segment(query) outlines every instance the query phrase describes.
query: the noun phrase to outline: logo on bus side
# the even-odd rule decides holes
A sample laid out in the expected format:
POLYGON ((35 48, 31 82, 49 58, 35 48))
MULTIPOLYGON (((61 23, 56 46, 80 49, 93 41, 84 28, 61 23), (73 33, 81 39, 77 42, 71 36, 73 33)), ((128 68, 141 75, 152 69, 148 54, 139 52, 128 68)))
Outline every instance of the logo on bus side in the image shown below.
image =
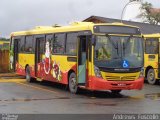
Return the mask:
POLYGON ((53 77, 53 78, 58 79, 56 80, 61 81, 62 79, 62 73, 60 69, 60 64, 58 64, 54 61, 51 60, 51 53, 52 49, 50 47, 50 42, 48 41, 46 41, 45 50, 45 58, 43 60, 43 65, 45 74, 49 75, 47 74, 51 73, 53 77))
POLYGON ((60 64, 57 64, 54 60, 53 65, 52 74, 54 78, 55 78, 59 81, 62 80, 62 74, 60 68, 60 64))
POLYGON ((50 69, 51 65, 51 58, 50 60, 51 56, 51 52, 50 45, 49 41, 46 41, 45 50, 45 59, 43 61, 45 74, 49 74, 51 67, 50 69))

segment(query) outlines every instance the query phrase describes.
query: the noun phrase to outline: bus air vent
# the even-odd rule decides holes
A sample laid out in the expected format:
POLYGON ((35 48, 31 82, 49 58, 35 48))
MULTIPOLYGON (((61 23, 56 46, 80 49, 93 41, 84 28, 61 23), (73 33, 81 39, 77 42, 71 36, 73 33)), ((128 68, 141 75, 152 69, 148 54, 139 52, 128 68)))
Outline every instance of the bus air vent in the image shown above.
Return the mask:
POLYGON ((111 81, 122 81, 120 80, 127 81, 134 81, 136 78, 136 76, 106 76, 106 80, 111 81))

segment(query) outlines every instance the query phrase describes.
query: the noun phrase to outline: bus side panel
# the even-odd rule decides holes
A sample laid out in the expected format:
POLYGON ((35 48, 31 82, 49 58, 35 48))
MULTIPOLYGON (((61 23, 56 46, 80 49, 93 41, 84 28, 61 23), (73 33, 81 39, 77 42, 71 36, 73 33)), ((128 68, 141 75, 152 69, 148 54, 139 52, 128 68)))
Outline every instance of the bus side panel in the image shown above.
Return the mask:
POLYGON ((33 54, 25 54, 22 53, 18 54, 18 56, 19 61, 16 65, 16 70, 17 74, 24 75, 25 75, 25 68, 28 64, 29 65, 32 78, 33 77, 35 77, 35 73, 34 69, 35 71, 34 66, 35 62, 34 61, 35 55, 33 54))
POLYGON ((148 67, 152 67, 155 71, 155 76, 157 80, 158 76, 158 70, 157 72, 158 66, 158 54, 145 54, 144 56, 145 60, 144 64, 145 70, 145 72, 148 67))
POLYGON ((68 72, 71 70, 75 72, 77 71, 76 66, 76 62, 72 61, 73 62, 69 61, 68 62, 67 56, 59 55, 52 55, 49 59, 44 56, 46 55, 43 55, 42 60, 42 62, 40 63, 38 63, 38 74, 41 74, 41 78, 45 80, 52 81, 64 84, 68 84, 68 72))

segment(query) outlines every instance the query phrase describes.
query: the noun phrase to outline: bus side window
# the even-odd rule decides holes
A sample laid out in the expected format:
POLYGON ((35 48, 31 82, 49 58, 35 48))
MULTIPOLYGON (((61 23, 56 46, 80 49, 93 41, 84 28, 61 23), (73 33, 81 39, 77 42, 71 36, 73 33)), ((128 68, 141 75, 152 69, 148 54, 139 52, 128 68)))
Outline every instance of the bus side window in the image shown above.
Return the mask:
POLYGON ((145 44, 145 50, 146 54, 157 54, 158 52, 158 40, 154 38, 149 38, 151 39, 146 39, 145 44))
POLYGON ((33 50, 33 44, 34 46, 33 41, 33 36, 26 36, 25 45, 25 52, 31 53, 35 50, 33 50))
POLYGON ((59 34, 55 34, 53 41, 53 54, 64 54, 65 50, 65 34, 63 33, 59 34))
POLYGON ((67 37, 66 46, 66 54, 71 55, 76 55, 77 51, 77 39, 78 41, 77 36, 79 34, 75 33, 67 33, 67 37))
POLYGON ((43 54, 45 53, 45 39, 46 38, 42 37, 40 39, 41 43, 40 41, 40 53, 43 54))
POLYGON ((49 47, 51 53, 52 51, 53 47, 52 49, 53 39, 53 35, 51 34, 47 35, 46 36, 46 43, 48 40, 49 43, 49 47))
POLYGON ((26 37, 22 36, 19 42, 19 52, 22 53, 25 51, 25 38, 26 37))

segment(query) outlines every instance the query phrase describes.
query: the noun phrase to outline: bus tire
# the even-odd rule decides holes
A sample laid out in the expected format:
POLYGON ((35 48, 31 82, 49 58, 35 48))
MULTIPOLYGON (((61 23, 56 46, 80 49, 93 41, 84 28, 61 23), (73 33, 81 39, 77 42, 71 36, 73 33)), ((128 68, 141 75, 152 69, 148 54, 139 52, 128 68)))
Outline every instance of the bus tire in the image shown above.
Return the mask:
POLYGON ((149 69, 147 73, 147 79, 148 83, 153 85, 157 83, 157 81, 155 77, 155 74, 154 69, 149 69))
POLYGON ((28 65, 26 68, 26 80, 27 82, 31 82, 31 78, 30 69, 28 65))
POLYGON ((121 94, 119 93, 123 90, 112 90, 110 91, 114 94, 121 94))
POLYGON ((76 74, 73 72, 72 72, 69 77, 69 91, 74 94, 76 94, 78 91, 78 87, 76 82, 77 78, 76 74))

